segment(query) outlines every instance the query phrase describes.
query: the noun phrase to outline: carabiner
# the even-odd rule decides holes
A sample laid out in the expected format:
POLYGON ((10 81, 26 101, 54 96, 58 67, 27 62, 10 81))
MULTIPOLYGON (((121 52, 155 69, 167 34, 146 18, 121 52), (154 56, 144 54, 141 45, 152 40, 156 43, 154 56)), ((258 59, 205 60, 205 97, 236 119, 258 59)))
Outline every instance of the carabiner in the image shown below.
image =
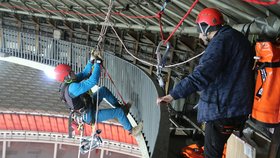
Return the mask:
POLYGON ((167 42, 166 47, 166 49, 162 57, 161 55, 160 48, 164 43, 164 41, 162 40, 157 47, 156 51, 157 57, 157 75, 159 83, 162 88, 164 88, 164 84, 161 73, 162 68, 164 68, 166 61, 169 51, 170 47, 170 42, 167 42))

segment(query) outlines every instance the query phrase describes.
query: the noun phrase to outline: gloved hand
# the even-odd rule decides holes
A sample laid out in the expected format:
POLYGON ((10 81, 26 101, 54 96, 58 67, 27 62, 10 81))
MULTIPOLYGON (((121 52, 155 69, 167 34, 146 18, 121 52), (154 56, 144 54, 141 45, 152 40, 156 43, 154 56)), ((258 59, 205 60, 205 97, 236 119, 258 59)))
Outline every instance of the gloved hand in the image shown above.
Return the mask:
POLYGON ((103 59, 98 56, 97 56, 94 61, 96 62, 94 63, 99 63, 101 66, 103 62, 103 59))
POLYGON ((102 61, 101 55, 100 57, 100 52, 98 50, 91 52, 90 62, 91 61, 93 63, 97 62, 94 60, 98 59, 101 59, 102 61))

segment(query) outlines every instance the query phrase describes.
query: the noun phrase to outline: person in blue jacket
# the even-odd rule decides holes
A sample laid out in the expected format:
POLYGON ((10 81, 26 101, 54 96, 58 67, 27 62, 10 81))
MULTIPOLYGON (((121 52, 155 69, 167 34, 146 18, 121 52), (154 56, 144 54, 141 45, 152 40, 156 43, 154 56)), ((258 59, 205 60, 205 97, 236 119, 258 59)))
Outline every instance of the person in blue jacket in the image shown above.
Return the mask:
MULTIPOLYGON (((60 89, 60 95, 61 99, 72 112, 76 114, 78 113, 82 116, 82 120, 84 123, 91 124, 95 123, 95 121, 100 122, 111 119, 117 118, 120 123, 122 124, 124 129, 128 131, 134 136, 140 134, 142 129, 142 123, 139 123, 137 127, 132 127, 127 117, 128 110, 125 106, 120 105, 117 99, 106 87, 102 86, 94 93, 91 92, 91 88, 98 84, 100 76, 101 71, 100 69, 102 61, 98 56, 93 56, 88 62, 83 71, 79 73, 75 74, 72 70, 70 66, 66 64, 60 64, 55 68, 56 80, 63 83, 60 89), (102 109, 98 111, 97 119, 95 118, 96 108, 96 104, 100 105, 99 103, 105 98, 113 107, 108 109, 102 109), (93 73, 91 71, 93 67, 93 73), (96 102, 98 98, 98 103, 96 102)), ((71 123, 70 123, 68 127, 70 131, 71 123)))
POLYGON ((224 25, 223 15, 217 9, 211 8, 206 8, 199 13, 196 21, 199 33, 199 37, 207 46, 204 53, 201 58, 198 65, 194 68, 193 72, 183 79, 172 89, 168 95, 158 98, 156 103, 170 103, 174 100, 185 97, 197 91, 201 91, 198 106, 198 122, 206 122, 204 147, 205 149, 204 154, 206 158, 221 158, 222 156, 224 145, 232 132, 236 130, 242 132, 246 120, 252 109, 254 86, 253 58, 254 52, 250 43, 243 34, 227 25, 224 25))

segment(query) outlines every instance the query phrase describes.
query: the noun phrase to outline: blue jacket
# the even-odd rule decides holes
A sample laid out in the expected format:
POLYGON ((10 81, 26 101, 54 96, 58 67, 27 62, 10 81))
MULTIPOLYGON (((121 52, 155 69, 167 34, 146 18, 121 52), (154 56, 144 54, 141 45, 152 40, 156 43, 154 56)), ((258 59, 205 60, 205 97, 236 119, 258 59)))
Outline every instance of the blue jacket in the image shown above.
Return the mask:
POLYGON ((98 84, 100 75, 100 64, 96 63, 94 65, 94 69, 91 75, 89 76, 89 75, 91 71, 93 65, 89 60, 88 63, 82 72, 76 74, 77 78, 78 81, 82 81, 80 82, 74 82, 69 85, 69 92, 70 96, 76 97, 87 92, 88 91, 93 87, 98 84), (86 79, 88 76, 90 77, 87 79, 86 79))
POLYGON ((180 81, 170 93, 170 94, 174 99, 183 98, 197 91, 201 91, 198 107, 198 117, 197 115, 198 122, 209 121, 224 118, 229 118, 237 116, 246 115, 250 114, 252 109, 254 85, 254 74, 252 70, 254 52, 250 43, 244 35, 236 30, 235 30, 229 26, 223 26, 210 41, 205 51, 198 64, 190 75, 180 81))

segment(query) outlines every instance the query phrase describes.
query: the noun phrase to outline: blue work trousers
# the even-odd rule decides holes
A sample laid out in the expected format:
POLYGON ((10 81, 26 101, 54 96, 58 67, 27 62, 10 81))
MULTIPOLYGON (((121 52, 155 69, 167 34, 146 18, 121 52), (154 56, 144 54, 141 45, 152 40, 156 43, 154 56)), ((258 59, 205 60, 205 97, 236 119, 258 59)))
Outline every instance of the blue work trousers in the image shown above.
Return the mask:
MULTIPOLYGON (((99 103, 104 99, 106 99, 109 103, 115 107, 115 108, 106 109, 102 109, 98 111, 97 120, 96 118, 97 122, 107 121, 106 120, 117 118, 120 123, 123 127, 124 129, 129 131, 133 128, 132 127, 129 121, 121 107, 117 99, 106 87, 100 87, 98 91, 98 103, 99 103)), ((84 114, 83 119, 85 123, 90 124, 93 116, 95 118, 95 111, 89 110, 88 111, 88 112, 84 114)), ((95 100, 96 102, 97 96, 97 92, 95 92, 92 96, 95 100)))
POLYGON ((98 97, 98 105, 100 105, 100 102, 104 99, 106 99, 114 108, 121 107, 121 106, 118 101, 117 99, 112 93, 109 89, 103 86, 99 88, 96 92, 92 94, 92 98, 94 99, 95 103, 98 97))

